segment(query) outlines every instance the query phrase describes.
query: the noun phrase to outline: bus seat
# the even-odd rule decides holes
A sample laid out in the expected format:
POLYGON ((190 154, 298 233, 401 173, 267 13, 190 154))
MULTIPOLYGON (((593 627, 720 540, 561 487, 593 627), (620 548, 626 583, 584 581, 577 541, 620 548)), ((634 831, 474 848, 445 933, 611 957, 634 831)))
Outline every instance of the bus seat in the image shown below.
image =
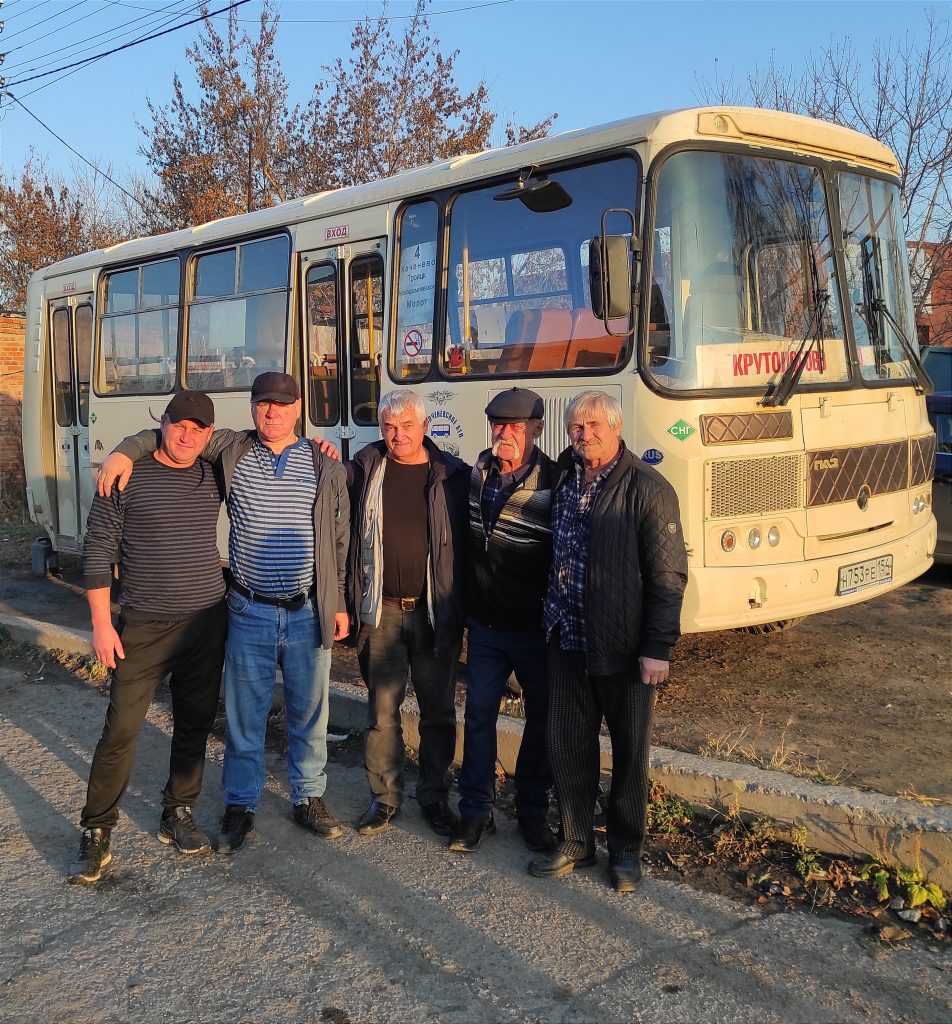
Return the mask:
POLYGON ((561 308, 545 308, 539 311, 540 315, 537 331, 530 356, 528 368, 530 372, 542 372, 562 369, 572 330, 572 315, 569 310, 561 308))
MULTIPOLYGON (((624 335, 614 336, 607 333, 604 322, 600 319, 588 308, 579 308, 574 311, 572 318, 572 335, 566 353, 564 365, 566 369, 579 368, 611 367, 618 363, 626 340, 624 335)), ((621 331, 625 329, 624 319, 619 319, 612 322, 612 329, 621 331)))
POLYGON ((685 334, 690 345, 696 345, 703 341, 712 342, 736 341, 740 331, 746 324, 743 280, 732 263, 721 261, 712 264, 706 269, 697 286, 693 287, 685 303, 684 320, 685 334))
POLYGON ((524 310, 518 309, 512 312, 507 320, 505 332, 505 345, 496 367, 496 373, 512 373, 527 372, 532 352, 532 341, 535 336, 540 318, 540 311, 535 309, 524 310))

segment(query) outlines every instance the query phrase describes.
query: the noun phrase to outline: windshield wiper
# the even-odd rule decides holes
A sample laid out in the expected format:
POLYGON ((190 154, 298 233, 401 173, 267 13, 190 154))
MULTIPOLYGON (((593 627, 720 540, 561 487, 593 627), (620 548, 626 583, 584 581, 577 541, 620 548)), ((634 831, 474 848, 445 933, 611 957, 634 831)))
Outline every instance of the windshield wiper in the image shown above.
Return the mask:
POLYGON ((913 368, 916 380, 916 394, 932 394, 934 390, 931 380, 925 372, 915 349, 905 332, 890 311, 885 300, 880 297, 875 299, 870 303, 871 311, 882 313, 892 327, 908 360, 913 368))
MULTIPOLYGON (((766 394, 759 404, 765 407, 781 406, 786 404, 798 385, 810 356, 815 347, 819 350, 822 363, 822 326, 830 296, 828 290, 815 287, 814 293, 816 299, 811 312, 811 320, 795 353, 778 382, 769 386, 766 394)), ((813 274, 815 285, 817 276, 814 268, 813 274)))

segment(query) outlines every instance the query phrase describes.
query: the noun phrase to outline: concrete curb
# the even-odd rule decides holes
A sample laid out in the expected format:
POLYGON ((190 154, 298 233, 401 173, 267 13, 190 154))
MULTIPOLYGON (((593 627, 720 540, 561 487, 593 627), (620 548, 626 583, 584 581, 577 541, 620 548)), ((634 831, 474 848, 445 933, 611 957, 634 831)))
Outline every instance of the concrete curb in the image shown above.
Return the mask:
MULTIPOLYGON (((952 890, 952 806, 930 807, 914 801, 846 787, 815 784, 786 774, 703 757, 659 747, 651 747, 651 775, 669 793, 685 800, 701 813, 738 813, 753 817, 767 817, 789 828, 806 827, 810 849, 839 856, 861 857, 871 855, 922 870, 922 874, 946 890, 952 890)), ((16 641, 73 653, 91 653, 91 632, 55 626, 38 620, 0 613, 0 624, 16 641)), ((361 686, 332 682, 330 697, 331 730, 362 730, 366 722, 367 691, 361 686)), ((513 774, 522 734, 521 720, 500 717, 497 727, 497 757, 506 773, 513 774)), ((415 749, 419 742, 419 712, 415 701, 407 697, 402 711, 405 744, 415 749)), ((601 738, 601 769, 611 770, 610 740, 601 738)), ((456 759, 461 758, 463 737, 462 709, 457 710, 456 759)))

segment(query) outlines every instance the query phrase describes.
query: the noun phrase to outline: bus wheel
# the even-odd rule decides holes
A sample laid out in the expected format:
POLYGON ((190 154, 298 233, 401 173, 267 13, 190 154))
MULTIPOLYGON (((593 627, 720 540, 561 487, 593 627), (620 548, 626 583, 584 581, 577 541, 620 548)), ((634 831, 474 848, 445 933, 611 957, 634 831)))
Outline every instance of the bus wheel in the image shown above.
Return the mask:
POLYGON ((764 636, 776 633, 790 630, 802 622, 804 617, 796 617, 798 618, 783 619, 771 622, 756 625, 740 627, 735 627, 734 631, 742 634, 756 636, 764 636))

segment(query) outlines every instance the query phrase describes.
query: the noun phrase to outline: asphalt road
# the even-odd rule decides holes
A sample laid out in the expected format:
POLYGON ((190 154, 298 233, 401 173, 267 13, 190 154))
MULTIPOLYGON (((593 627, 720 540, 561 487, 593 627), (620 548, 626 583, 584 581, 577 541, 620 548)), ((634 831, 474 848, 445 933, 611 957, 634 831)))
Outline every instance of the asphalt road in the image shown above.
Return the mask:
MULTIPOLYGON (((526 874, 527 853, 509 821, 473 855, 450 855, 410 805, 388 833, 366 840, 349 829, 333 844, 309 836, 290 822, 281 757, 272 753, 256 838, 234 857, 184 858, 154 840, 168 755, 168 716, 161 706, 153 707, 140 740, 135 774, 113 842, 114 858, 97 887, 67 886, 63 872, 77 844, 77 821, 92 749, 101 729, 107 695, 50 668, 42 680, 7 664, 0 673, 0 1020, 122 1021, 551 1022, 937 1022, 952 1019, 952 958, 919 945, 893 949, 869 938, 857 923, 799 913, 772 913, 648 876, 635 896, 610 891, 604 862, 564 880, 540 881, 526 874)), ((360 767, 335 762, 329 766, 328 805, 348 823, 366 806, 366 787, 360 767)), ((220 744, 210 748, 206 792, 196 813, 210 827, 220 811, 220 744)))

